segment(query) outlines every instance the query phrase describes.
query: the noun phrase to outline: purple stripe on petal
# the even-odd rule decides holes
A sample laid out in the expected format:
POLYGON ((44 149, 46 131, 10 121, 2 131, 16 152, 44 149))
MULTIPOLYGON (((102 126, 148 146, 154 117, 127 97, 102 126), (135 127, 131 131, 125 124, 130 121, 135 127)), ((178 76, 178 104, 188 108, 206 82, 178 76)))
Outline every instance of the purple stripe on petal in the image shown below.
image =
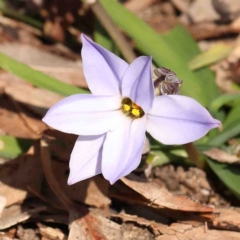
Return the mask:
POLYGON ((141 107, 144 111, 146 114, 151 109, 154 96, 154 92, 153 85, 151 70, 152 64, 152 57, 142 56, 134 60, 126 71, 123 77, 122 84, 122 96, 124 97, 128 97, 134 102, 141 107))

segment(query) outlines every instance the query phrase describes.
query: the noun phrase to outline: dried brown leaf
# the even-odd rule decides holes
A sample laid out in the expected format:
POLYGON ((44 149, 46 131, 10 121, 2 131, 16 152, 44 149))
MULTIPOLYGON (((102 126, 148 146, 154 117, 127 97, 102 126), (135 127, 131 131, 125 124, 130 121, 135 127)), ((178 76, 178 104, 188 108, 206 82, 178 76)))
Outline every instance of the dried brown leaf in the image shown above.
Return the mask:
POLYGON ((67 236, 59 229, 58 228, 54 228, 38 223, 37 225, 40 231, 40 235, 41 233, 42 237, 44 237, 48 238, 50 240, 67 240, 67 236))
POLYGON ((26 24, 20 21, 17 21, 13 19, 3 16, 0 16, 0 20, 1 24, 2 24, 15 29, 23 29, 27 32, 31 33, 35 35, 40 36, 42 35, 42 32, 38 29, 33 27, 28 24, 26 24))
POLYGON ((1 215, 6 205, 6 198, 5 197, 0 195, 0 217, 1 219, 1 215))
POLYGON ((214 219, 213 224, 216 227, 224 229, 228 229, 238 231, 240 231, 240 209, 238 208, 218 208, 215 210, 220 212, 220 215, 216 218, 214 219))
POLYGON ((80 201, 86 204, 97 207, 102 208, 108 207, 111 202, 107 195, 108 195, 109 184, 106 180, 101 177, 103 176, 96 176, 92 178, 82 181, 79 182, 71 186, 67 185, 68 171, 69 169, 68 164, 63 163, 55 161, 53 161, 53 171, 58 182, 61 186, 62 190, 67 194, 69 198, 76 201, 80 201))
POLYGON ((40 145, 38 147, 40 151, 42 162, 44 172, 49 185, 54 193, 65 206, 68 210, 70 215, 70 228, 69 239, 73 240, 77 239, 92 240, 103 240, 112 239, 108 233, 106 238, 103 227, 99 223, 99 222, 95 216, 89 212, 87 208, 81 205, 77 205, 73 202, 71 200, 68 196, 62 189, 55 177, 53 172, 50 153, 49 144, 47 139, 43 140, 42 138, 40 145))
MULTIPOLYGON (((19 224, 17 227, 17 231, 15 235, 16 236, 17 236, 19 240, 39 240, 39 235, 38 231, 37 231, 33 228, 25 228, 21 225, 19 224)), ((49 240, 50 239, 46 239, 45 240, 49 240)), ((40 240, 44 240, 44 239, 42 239, 40 240)))
POLYGON ((157 2, 157 0, 149 0, 141 1, 135 0, 132 0, 128 1, 124 4, 126 8, 135 13, 137 13, 144 9, 148 8, 151 5, 157 2))
MULTIPOLYGON (((82 227, 81 221, 77 222, 78 221, 73 221, 71 225, 70 226, 70 230, 68 238, 68 240, 76 240, 74 239, 83 240, 92 240, 94 239, 90 236, 89 235, 87 231, 88 229, 83 225, 82 227)), ((103 240, 105 240, 104 238, 103 240)))
MULTIPOLYGON (((51 67, 52 68, 58 67, 61 68, 68 68, 81 69, 81 62, 79 61, 73 61, 46 51, 42 49, 30 45, 19 43, 1 43, 0 46, 0 51, 5 54, 15 59, 16 60, 24 63, 31 66, 42 67, 46 67, 48 70, 50 65, 51 67)), ((81 70, 79 70, 80 74, 82 74, 81 70)))
POLYGON ((10 227, 17 224, 18 223, 25 221, 31 217, 33 215, 39 212, 46 210, 46 207, 44 206, 38 206, 34 208, 26 204, 22 205, 13 205, 7 208, 5 208, 2 214, 2 216, 0 220, 0 230, 2 230, 10 227))
POLYGON ((64 82, 74 85, 85 87, 87 86, 83 73, 81 60, 74 61, 47 51, 41 48, 38 48, 27 44, 19 43, 0 43, 0 51, 16 60, 24 63, 35 69, 43 72, 47 74, 64 82), (27 52, 29 54, 24 54, 27 52))
POLYGON ((19 240, 17 238, 13 238, 5 235, 4 236, 0 236, 0 240, 19 240))
POLYGON ((41 187, 43 176, 40 160, 36 156, 32 155, 22 155, 16 159, 9 161, 1 166, 0 171, 0 180, 1 178, 0 187, 0 194, 6 198, 6 206, 9 206, 18 202, 20 202, 26 199, 29 193, 27 188, 30 187, 39 191, 41 187))
MULTIPOLYGON (((98 215, 91 215, 89 214, 83 218, 80 218, 73 220, 71 226, 68 240, 73 240, 77 239, 82 240, 111 240, 122 239, 123 233, 121 229, 121 226, 105 218, 98 215)), ((76 213, 73 213, 72 216, 76 215, 76 213)))
POLYGON ((44 133, 44 135, 48 136, 50 141, 49 146, 52 153, 53 151, 54 156, 56 156, 56 158, 68 164, 69 162, 70 155, 72 151, 74 145, 78 136, 76 135, 70 134, 66 134, 62 132, 52 129, 47 129, 44 133))
POLYGON ((217 148, 213 148, 209 150, 204 152, 204 154, 213 159, 214 160, 215 160, 222 163, 238 163, 240 162, 240 158, 235 155, 230 154, 224 151, 217 148))
MULTIPOLYGON (((33 68, 44 73, 53 77, 63 82, 73 85, 82 87, 87 88, 87 83, 83 74, 83 71, 82 66, 80 63, 76 63, 76 67, 68 67, 54 66, 56 67, 50 66, 52 67, 47 66, 43 66, 29 65, 33 68)), ((69 61, 71 60, 67 60, 65 61, 69 61)))
POLYGON ((239 33, 240 31, 239 25, 238 24, 238 29, 236 26, 221 24, 221 25, 211 22, 203 22, 201 23, 193 24, 187 27, 188 30, 194 38, 194 39, 199 40, 207 39, 211 38, 215 38, 219 37, 224 36, 235 33, 239 33))
POLYGON ((160 240, 201 240, 205 239, 210 240, 239 240, 240 238, 240 234, 239 232, 227 231, 209 230, 206 225, 203 224, 194 228, 191 224, 174 223, 169 226, 168 230, 165 234, 160 236, 155 239, 160 240))
POLYGON ((219 14, 217 13, 212 4, 212 0, 196 0, 192 2, 189 7, 187 13, 190 18, 194 23, 205 22, 213 22, 219 20, 220 18, 219 14))
POLYGON ((43 116, 51 106, 62 99, 63 97, 58 94, 39 88, 34 87, 33 85, 22 80, 8 72, 2 72, 0 73, 1 79, 1 86, 6 94, 10 96, 16 100, 22 103, 30 109, 39 114, 43 116))
MULTIPOLYGON (((85 203, 85 204, 99 208, 106 208, 110 205, 111 201, 108 196, 109 183, 101 176, 96 176, 77 183, 71 186, 67 185, 67 179, 69 174, 69 170, 68 163, 61 162, 52 160, 52 165, 55 176, 62 189, 67 195, 70 199, 79 202, 85 203)), ((53 195, 52 191, 46 186, 44 189, 44 195, 42 199, 46 198, 48 202, 54 206, 57 200, 58 201, 57 197, 53 195)), ((37 192, 36 195, 40 195, 37 192)))
POLYGON ((136 223, 144 227, 146 227, 150 229, 154 234, 156 236, 160 235, 160 233, 164 233, 168 227, 167 225, 158 222, 152 221, 154 220, 150 221, 144 218, 140 217, 139 217, 136 215, 132 215, 124 213, 119 213, 121 214, 112 214, 111 217, 118 218, 119 218, 124 222, 131 222, 136 223))
POLYGON ((180 11, 184 13, 187 12, 190 4, 191 0, 171 0, 172 4, 180 11))
POLYGON ((34 118, 33 115, 21 108, 17 102, 13 99, 1 96, 0 99, 0 131, 10 135, 22 138, 36 139, 40 137, 42 132, 46 129, 47 129, 47 126, 40 120, 34 118))
POLYGON ((164 188, 160 187, 159 185, 154 182, 143 182, 143 179, 137 177, 132 174, 131 176, 130 174, 130 179, 124 178, 120 179, 129 187, 132 188, 132 189, 140 194, 149 201, 149 205, 155 208, 163 208, 163 207, 175 210, 187 211, 200 212, 213 212, 214 208, 215 207, 203 205, 198 202, 193 201, 192 199, 188 198, 185 196, 175 196, 173 195, 164 188))
MULTIPOLYGON (((15 59, 28 65, 53 77, 69 84, 83 87, 87 87, 87 85, 83 73, 81 61, 74 61, 64 57, 55 54, 45 50, 41 44, 41 48, 21 43, 0 43, 0 51, 15 59), (29 54, 24 54, 27 52, 29 54)), ((62 99, 62 96, 43 89, 36 88, 13 75, 11 73, 1 72, 1 80, 0 89, 4 89, 4 93, 8 94, 18 101, 19 101, 25 104, 36 112, 44 115, 49 108, 58 101, 62 99)))

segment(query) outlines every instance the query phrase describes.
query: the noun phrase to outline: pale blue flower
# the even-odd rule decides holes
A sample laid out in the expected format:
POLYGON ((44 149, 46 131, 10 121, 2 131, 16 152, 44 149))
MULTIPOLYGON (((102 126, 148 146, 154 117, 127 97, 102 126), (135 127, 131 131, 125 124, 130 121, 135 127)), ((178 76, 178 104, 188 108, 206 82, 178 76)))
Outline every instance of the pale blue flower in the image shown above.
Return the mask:
POLYGON ((77 182, 101 173, 112 184, 120 178, 127 175, 139 165, 145 138, 145 132, 147 131, 156 139, 165 144, 183 144, 194 141, 202 137, 211 129, 219 126, 220 122, 212 118, 208 111, 193 99, 185 96, 175 95, 158 96, 154 98, 154 92, 151 71, 152 62, 151 57, 143 56, 136 59, 130 65, 112 53, 95 43, 84 35, 82 35, 83 48, 82 49, 83 71, 92 94, 87 95, 79 94, 73 95, 62 100, 50 108, 43 120, 47 124, 54 128, 64 132, 80 135, 77 140, 71 155, 70 164, 70 175, 68 180, 68 184, 73 184, 77 182))

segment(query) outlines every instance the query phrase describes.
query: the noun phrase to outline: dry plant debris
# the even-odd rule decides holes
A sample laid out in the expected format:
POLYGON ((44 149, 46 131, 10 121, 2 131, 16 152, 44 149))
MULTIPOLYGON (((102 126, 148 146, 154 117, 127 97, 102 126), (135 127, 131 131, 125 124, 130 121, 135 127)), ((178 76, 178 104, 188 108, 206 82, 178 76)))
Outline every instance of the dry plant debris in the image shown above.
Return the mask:
POLYGON ((240 234, 236 232, 224 231, 211 230, 207 228, 207 226, 203 224, 200 226, 195 227, 190 224, 174 223, 173 222, 168 228, 166 232, 162 235, 156 238, 156 240, 177 240, 181 239, 192 240, 201 240, 205 239, 212 240, 236 240, 240 239, 240 234))
POLYGON ((153 174, 156 179, 155 180, 160 184, 164 186, 171 192, 176 195, 183 195, 190 196, 198 201, 202 203, 208 204, 216 206, 225 206, 229 204, 225 199, 217 194, 215 190, 212 185, 211 181, 208 180, 206 173, 202 170, 194 167, 190 167, 189 169, 185 169, 181 166, 175 167, 171 165, 168 165, 153 169, 153 174))
POLYGON ((6 163, 1 166, 0 171, 0 180, 1 178, 0 187, 0 195, 5 197, 6 201, 6 205, 7 207, 20 202, 24 202, 29 196, 29 192, 27 188, 30 187, 36 191, 40 191, 41 185, 44 177, 39 159, 32 155, 22 155, 20 157, 6 163))
POLYGON ((56 239, 63 240, 67 240, 67 237, 60 229, 54 228, 47 226, 44 225, 40 223, 37 224, 41 235, 42 235, 42 238, 54 240, 56 239))
POLYGON ((157 184, 153 182, 152 183, 146 182, 142 182, 142 180, 133 175, 132 174, 130 179, 126 178, 122 178, 122 180, 126 185, 142 195, 143 197, 147 199, 149 203, 147 204, 155 208, 164 208, 162 207, 168 208, 174 210, 190 211, 195 212, 213 212, 215 207, 211 206, 205 206, 185 196, 175 196, 173 195, 164 188, 161 187, 157 184))
POLYGON ((47 129, 47 126, 42 122, 38 119, 34 118, 34 114, 24 111, 26 112, 23 111, 21 105, 12 98, 7 97, 3 95, 1 96, 0 97, 0 123, 1 121, 0 129, 3 133, 14 136, 22 138, 32 139, 36 139, 40 137, 42 132, 46 129, 47 129), (9 124, 9 121, 11 121, 11 124, 9 124))
POLYGON ((31 217, 33 215, 37 213, 45 210, 47 208, 44 206, 40 206, 42 205, 37 206, 34 208, 26 204, 22 204, 20 205, 13 205, 5 209, 2 214, 0 224, 0 230, 6 229, 13 226, 17 224, 25 221, 31 217))
POLYGON ((220 208, 216 209, 218 210, 220 214, 215 220, 214 218, 213 224, 215 227, 232 230, 239 231, 240 229, 240 209, 238 208, 220 208))
POLYGON ((228 153, 222 150, 215 148, 213 148, 209 150, 204 152, 206 155, 219 162, 226 163, 238 163, 240 162, 240 158, 238 156, 231 154, 228 153))

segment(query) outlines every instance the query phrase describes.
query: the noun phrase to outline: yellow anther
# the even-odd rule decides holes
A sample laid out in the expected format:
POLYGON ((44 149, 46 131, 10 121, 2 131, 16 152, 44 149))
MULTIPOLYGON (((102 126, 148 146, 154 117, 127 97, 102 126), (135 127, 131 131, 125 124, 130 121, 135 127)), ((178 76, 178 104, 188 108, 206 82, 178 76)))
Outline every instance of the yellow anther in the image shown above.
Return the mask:
POLYGON ((124 112, 128 112, 130 109, 132 107, 127 104, 123 104, 123 110, 124 112))
POLYGON ((126 113, 126 116, 133 118, 131 119, 142 118, 140 117, 144 116, 144 112, 141 107, 136 104, 129 98, 124 98, 122 101, 122 110, 125 115, 126 113))
POLYGON ((132 113, 134 116, 139 117, 140 115, 140 110, 138 109, 132 109, 132 113))

